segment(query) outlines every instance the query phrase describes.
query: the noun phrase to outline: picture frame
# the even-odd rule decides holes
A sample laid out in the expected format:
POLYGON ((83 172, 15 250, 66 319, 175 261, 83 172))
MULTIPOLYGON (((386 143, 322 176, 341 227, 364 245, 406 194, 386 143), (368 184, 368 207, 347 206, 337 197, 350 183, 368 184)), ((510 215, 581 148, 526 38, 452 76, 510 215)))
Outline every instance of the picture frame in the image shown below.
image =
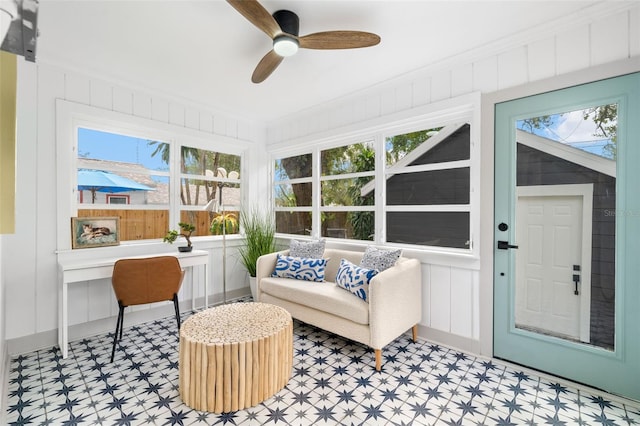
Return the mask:
POLYGON ((119 217, 71 217, 72 244, 72 249, 76 249, 109 246, 119 245, 120 241, 120 221, 119 217))

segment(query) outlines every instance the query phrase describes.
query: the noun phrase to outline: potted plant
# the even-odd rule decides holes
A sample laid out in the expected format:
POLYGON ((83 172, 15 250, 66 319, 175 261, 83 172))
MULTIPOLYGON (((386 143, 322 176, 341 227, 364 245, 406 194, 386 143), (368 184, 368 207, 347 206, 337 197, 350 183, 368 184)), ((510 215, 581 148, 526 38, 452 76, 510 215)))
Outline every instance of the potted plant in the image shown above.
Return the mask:
POLYGON ((163 239, 163 241, 171 244, 176 241, 177 237, 184 237, 187 242, 187 246, 181 246, 177 248, 181 252, 188 252, 192 251, 192 244, 190 238, 192 234, 196 227, 190 223, 180 222, 178 224, 182 232, 175 230, 169 230, 163 239))
POLYGON ((211 222, 210 231, 212 235, 235 234, 239 231, 239 225, 237 217, 234 213, 226 213, 222 212, 215 216, 211 222))
POLYGON ((271 214, 267 212, 261 211, 256 207, 248 211, 243 210, 240 216, 244 231, 245 241, 245 245, 239 247, 239 252, 241 259, 249 274, 249 279, 252 296, 256 301, 256 264, 259 257, 266 254, 276 251, 275 240, 275 224, 271 214))

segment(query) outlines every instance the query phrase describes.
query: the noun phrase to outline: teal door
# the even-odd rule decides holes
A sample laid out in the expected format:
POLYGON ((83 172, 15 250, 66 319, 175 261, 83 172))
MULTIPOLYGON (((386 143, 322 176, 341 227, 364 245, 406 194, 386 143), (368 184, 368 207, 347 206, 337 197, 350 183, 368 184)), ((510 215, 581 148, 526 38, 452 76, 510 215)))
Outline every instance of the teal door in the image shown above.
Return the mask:
POLYGON ((495 114, 494 356, 640 401, 640 72, 623 76, 497 104, 495 114))

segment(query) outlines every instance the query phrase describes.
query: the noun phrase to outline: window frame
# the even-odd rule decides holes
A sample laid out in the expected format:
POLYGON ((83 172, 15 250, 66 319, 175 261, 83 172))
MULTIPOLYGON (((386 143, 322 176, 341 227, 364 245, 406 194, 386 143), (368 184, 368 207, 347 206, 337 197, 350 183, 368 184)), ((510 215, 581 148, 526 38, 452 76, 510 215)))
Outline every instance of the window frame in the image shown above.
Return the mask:
MULTIPOLYGON (((311 237, 328 239, 337 243, 343 242, 353 245, 374 244, 382 246, 401 247, 409 251, 469 257, 479 260, 480 234, 480 163, 481 105, 479 92, 438 102, 398 114, 369 120, 362 123, 334 131, 328 136, 311 135, 300 140, 273 145, 270 150, 270 169, 273 174, 276 160, 292 156, 298 153, 311 153, 313 165, 312 176, 312 228, 311 237), (466 249, 387 242, 386 229, 386 214, 390 211, 398 211, 398 206, 386 206, 386 175, 398 173, 397 169, 389 172, 386 162, 385 141, 386 137, 464 122, 470 124, 470 147, 469 160, 463 160, 402 168, 404 172, 418 172, 423 168, 433 170, 456 168, 466 167, 470 169, 469 205, 436 205, 426 208, 422 206, 410 206, 400 211, 410 211, 420 207, 422 211, 469 211, 469 235, 470 247, 466 249), (370 140, 373 141, 376 156, 374 173, 375 185, 375 203, 372 207, 375 215, 374 241, 321 237, 321 211, 361 210, 359 206, 339 206, 323 208, 321 204, 321 151, 370 140), (288 148, 293 145, 295 149, 288 148)), ((278 238, 295 238, 301 235, 277 233, 278 238)), ((270 204, 275 208, 272 187, 270 204)), ((342 178, 348 175, 331 176, 342 178)), ((276 184, 272 177, 272 185, 276 184)))
MULTIPOLYGON (((170 191, 168 206, 160 205, 121 205, 102 204, 101 208, 117 208, 158 210, 168 208, 169 216, 169 229, 179 228, 180 212, 184 207, 197 210, 198 206, 181 206, 179 197, 180 179, 185 176, 193 179, 195 175, 183 175, 180 169, 180 155, 182 146, 231 154, 240 156, 241 167, 239 180, 210 178, 219 181, 232 181, 241 185, 241 204, 246 203, 248 180, 245 176, 250 145, 248 142, 230 137, 183 127, 167 123, 58 99, 56 103, 56 140, 57 186, 59 195, 56 205, 57 219, 57 247, 59 251, 72 249, 69 228, 69 218, 77 216, 78 210, 84 208, 77 200, 77 178, 78 128, 85 128, 163 142, 171 143, 169 169, 166 173, 169 177, 170 191)), ((162 242, 162 237, 157 239, 120 241, 122 246, 153 242, 162 242)), ((201 239, 219 239, 223 237, 210 235, 201 239)), ((152 173, 161 175, 166 172, 152 173)))

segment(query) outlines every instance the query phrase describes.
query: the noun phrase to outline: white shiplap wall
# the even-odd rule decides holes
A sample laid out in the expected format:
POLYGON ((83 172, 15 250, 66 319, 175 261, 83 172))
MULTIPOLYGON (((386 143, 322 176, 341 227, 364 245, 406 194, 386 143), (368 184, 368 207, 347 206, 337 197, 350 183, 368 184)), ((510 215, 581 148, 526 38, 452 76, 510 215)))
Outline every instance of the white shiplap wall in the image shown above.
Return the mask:
MULTIPOLYGON (((405 115, 427 105, 475 92, 487 94, 520 85, 524 85, 613 62, 640 56, 640 5, 636 3, 607 3, 583 13, 570 16, 564 20, 502 42, 415 72, 345 98, 290 116, 271 124, 267 130, 268 148, 277 148, 338 136, 342 128, 348 133, 397 114, 405 115)), ((424 291, 422 326, 426 327, 427 336, 462 348, 490 355, 491 343, 479 342, 481 331, 480 317, 482 308, 492 310, 488 303, 481 306, 481 290, 492 287, 490 271, 488 276, 475 267, 468 268, 456 261, 439 258, 437 263, 430 263, 428 254, 422 254, 424 291)), ((481 211, 492 215, 492 191, 483 198, 481 211)), ((481 140, 481 146, 492 148, 493 138, 481 140)), ((481 256, 492 258, 491 246, 481 256)), ((483 169, 484 180, 494 171, 483 169)), ((485 340, 491 340, 490 332, 481 337, 485 340)), ((491 267, 491 260, 482 264, 491 267)), ((487 217, 480 220, 487 224, 487 217)))
MULTIPOLYGON (((7 302, 2 316, 6 321, 6 338, 12 352, 32 349, 54 344, 57 333, 57 223, 69 220, 56 217, 56 202, 69 198, 56 185, 57 167, 56 160, 56 100, 60 99, 147 120, 189 130, 189 134, 212 140, 211 149, 215 149, 215 136, 224 136, 226 141, 236 140, 247 147, 245 170, 259 170, 247 177, 245 189, 249 191, 249 197, 258 192, 265 179, 258 174, 265 169, 256 163, 264 148, 265 130, 262 126, 179 99, 171 99, 47 64, 19 61, 18 96, 16 234, 2 236, 2 278, 7 302)), ((75 336, 106 331, 113 327, 113 321, 108 320, 98 326, 88 325, 84 331, 82 325, 89 322, 112 317, 117 311, 109 281, 104 280, 71 286, 69 295, 70 309, 69 314, 70 324, 80 325, 75 336)), ((233 241, 227 258, 228 286, 231 291, 245 289, 245 272, 234 257, 233 241)), ((211 251, 210 259, 213 265, 219 265, 222 259, 219 241, 206 241, 197 246, 211 251)), ((220 292, 220 268, 213 268, 212 281, 209 285, 209 295, 220 292)), ((191 286, 185 282, 180 299, 190 299, 191 286)), ((167 244, 157 243, 149 245, 149 250, 158 251, 167 250, 167 244)), ((195 273, 196 284, 202 284, 202 276, 195 273)), ((125 256, 127 247, 117 247, 125 256)), ((202 296, 202 290, 198 287, 196 296, 202 296)), ((82 255, 92 255, 90 249, 82 255)))

